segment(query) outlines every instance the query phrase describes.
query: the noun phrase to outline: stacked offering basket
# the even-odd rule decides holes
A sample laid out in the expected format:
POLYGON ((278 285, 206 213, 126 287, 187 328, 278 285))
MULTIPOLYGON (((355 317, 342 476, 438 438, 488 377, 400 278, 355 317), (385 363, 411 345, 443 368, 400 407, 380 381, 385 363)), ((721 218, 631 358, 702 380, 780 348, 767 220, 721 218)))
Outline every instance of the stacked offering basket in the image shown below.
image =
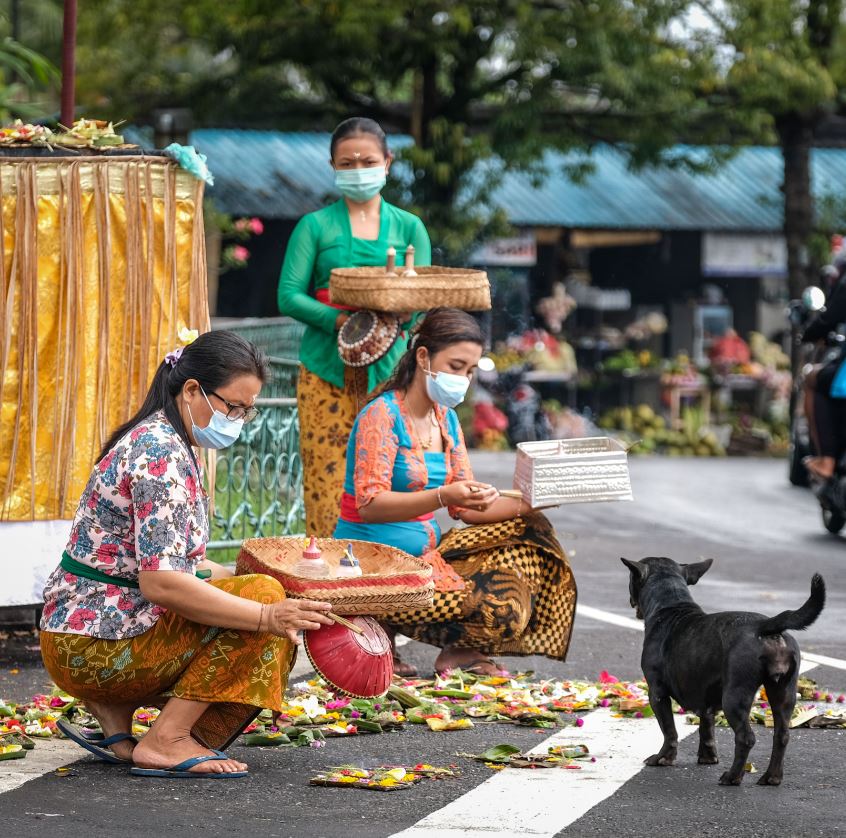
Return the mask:
POLYGON ((251 538, 245 541, 236 561, 237 574, 262 573, 276 578, 283 586, 288 596, 331 602, 335 612, 342 615, 381 615, 407 609, 429 608, 432 604, 434 587, 431 566, 423 560, 386 545, 362 541, 343 541, 332 539, 316 539, 317 544, 330 570, 329 578, 316 579, 297 576, 292 572, 303 551, 303 539, 295 537, 251 538), (349 542, 362 568, 362 577, 333 578, 349 542))
POLYGON ((398 313, 427 310, 443 306, 472 311, 482 311, 491 309, 490 287, 486 272, 480 270, 437 266, 414 267, 414 246, 409 246, 406 251, 404 268, 397 268, 394 248, 389 248, 386 267, 335 268, 331 272, 329 289, 330 301, 334 304, 362 309, 350 317, 338 333, 339 355, 347 366, 366 366, 386 354, 399 333, 398 313))

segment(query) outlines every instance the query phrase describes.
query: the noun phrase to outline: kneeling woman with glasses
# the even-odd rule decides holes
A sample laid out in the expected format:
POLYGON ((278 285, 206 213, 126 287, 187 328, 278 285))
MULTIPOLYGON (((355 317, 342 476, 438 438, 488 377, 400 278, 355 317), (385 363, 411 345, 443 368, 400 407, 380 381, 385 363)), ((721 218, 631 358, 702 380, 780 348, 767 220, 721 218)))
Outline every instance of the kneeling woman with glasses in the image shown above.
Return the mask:
POLYGON ((102 727, 105 740, 92 744, 76 729, 61 722, 63 732, 106 762, 135 764, 131 772, 148 776, 233 778, 246 775, 246 766, 217 749, 226 747, 262 708, 281 709, 298 630, 330 623, 328 603, 287 600, 278 581, 263 575, 235 576, 204 557, 209 534, 208 503, 194 446, 219 449, 235 443, 244 424, 257 416, 255 401, 268 374, 265 359, 256 347, 232 332, 205 333, 188 346, 168 354, 157 371, 143 406, 134 417, 114 432, 101 453, 81 499, 62 561, 46 583, 40 645, 46 670, 61 689, 85 702, 102 727), (131 735, 132 715, 139 706, 165 703, 149 733, 138 743, 131 735))

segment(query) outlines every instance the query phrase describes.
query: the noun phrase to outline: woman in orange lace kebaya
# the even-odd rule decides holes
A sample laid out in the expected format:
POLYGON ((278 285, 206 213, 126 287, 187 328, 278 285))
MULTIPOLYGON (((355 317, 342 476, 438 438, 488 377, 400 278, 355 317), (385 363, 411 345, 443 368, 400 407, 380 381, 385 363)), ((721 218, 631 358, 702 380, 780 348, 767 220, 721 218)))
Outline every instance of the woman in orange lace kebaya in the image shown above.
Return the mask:
MULTIPOLYGON (((350 438, 341 514, 334 534, 337 539, 360 539, 387 544, 428 560, 433 566, 436 590, 432 609, 396 613, 385 619, 391 630, 442 647, 435 664, 436 671, 459 668, 489 675, 501 671, 489 656, 543 654, 561 660, 566 658, 576 601, 576 584, 565 554, 547 518, 517 499, 500 496, 496 488, 474 479, 459 421, 454 409, 463 399, 484 348, 480 327, 471 316, 454 308, 431 310, 416 330, 391 379, 357 417, 350 438), (442 533, 433 512, 445 506, 452 517, 470 526, 442 533)), ((411 675, 414 670, 394 657, 398 674, 411 675)))

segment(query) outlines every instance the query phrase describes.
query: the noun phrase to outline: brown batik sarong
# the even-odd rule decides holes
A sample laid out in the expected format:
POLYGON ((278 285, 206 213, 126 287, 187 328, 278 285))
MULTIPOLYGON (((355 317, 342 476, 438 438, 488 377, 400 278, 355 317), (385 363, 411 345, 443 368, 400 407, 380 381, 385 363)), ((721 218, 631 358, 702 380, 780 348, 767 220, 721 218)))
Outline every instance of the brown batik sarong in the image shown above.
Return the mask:
POLYGON ((438 548, 441 554, 466 582, 463 591, 435 592, 433 607, 394 614, 384 618, 391 628, 416 640, 441 647, 452 646, 473 649, 485 654, 518 656, 539 654, 565 661, 570 641, 577 596, 576 583, 565 552, 560 544, 548 519, 540 513, 535 512, 508 521, 449 530, 443 537, 438 548))

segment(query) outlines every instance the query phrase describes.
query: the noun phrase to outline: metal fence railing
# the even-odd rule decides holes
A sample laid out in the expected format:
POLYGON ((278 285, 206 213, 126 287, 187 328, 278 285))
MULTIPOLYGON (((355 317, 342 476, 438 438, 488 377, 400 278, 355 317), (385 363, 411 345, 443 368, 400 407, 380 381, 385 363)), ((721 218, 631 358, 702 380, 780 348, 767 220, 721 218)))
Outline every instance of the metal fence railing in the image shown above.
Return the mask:
POLYGON ((227 328, 254 342, 269 354, 271 377, 257 403, 261 414, 245 427, 238 442, 217 454, 211 534, 208 550, 218 560, 232 559, 245 538, 304 533, 304 513, 296 393, 297 363, 302 326, 286 317, 257 320, 215 322, 215 328, 227 328))

